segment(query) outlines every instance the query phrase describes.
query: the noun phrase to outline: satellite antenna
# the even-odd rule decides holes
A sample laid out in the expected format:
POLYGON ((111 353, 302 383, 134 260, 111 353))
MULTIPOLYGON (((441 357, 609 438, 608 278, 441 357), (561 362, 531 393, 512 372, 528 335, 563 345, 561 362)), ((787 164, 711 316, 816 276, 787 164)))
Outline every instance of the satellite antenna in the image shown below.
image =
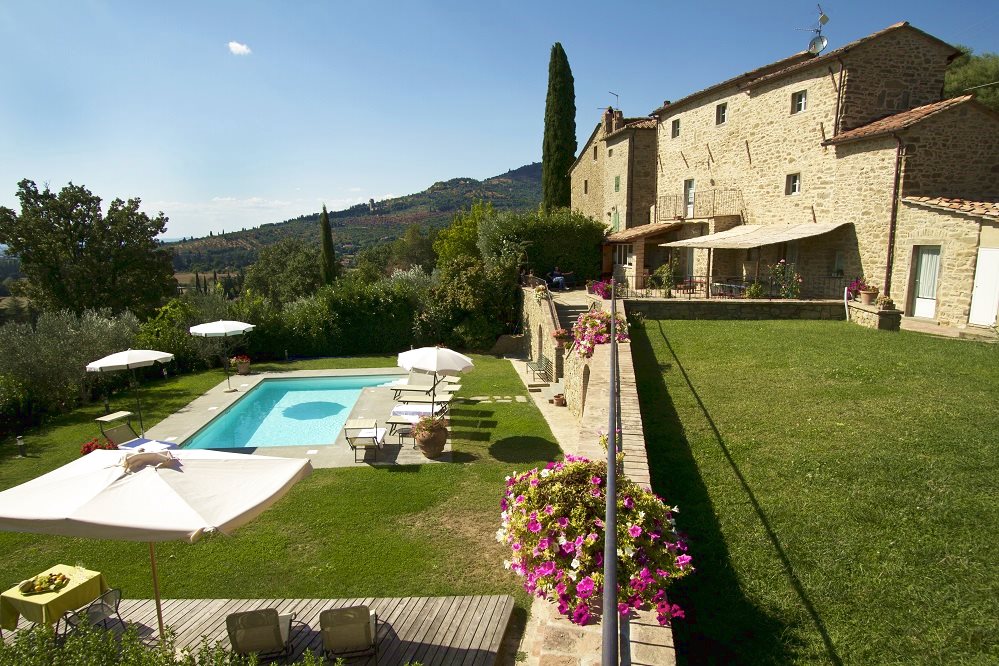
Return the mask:
POLYGON ((609 91, 609 94, 613 95, 615 98, 615 108, 620 108, 619 103, 619 96, 617 93, 609 91))
POLYGON ((814 26, 810 28, 800 28, 798 29, 811 32, 815 35, 810 41, 807 48, 808 52, 813 55, 817 55, 823 51, 828 45, 828 39, 822 33, 822 29, 829 21, 829 17, 823 11, 820 5, 817 5, 819 14, 814 26))

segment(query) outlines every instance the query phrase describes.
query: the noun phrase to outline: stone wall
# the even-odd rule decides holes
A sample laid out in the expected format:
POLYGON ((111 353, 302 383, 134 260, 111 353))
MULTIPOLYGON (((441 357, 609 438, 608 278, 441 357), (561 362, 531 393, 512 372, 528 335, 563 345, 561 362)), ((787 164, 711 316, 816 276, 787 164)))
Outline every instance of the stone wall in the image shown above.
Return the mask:
POLYGON ((533 288, 522 288, 523 296, 522 314, 523 336, 523 356, 532 360, 538 360, 540 352, 550 359, 556 371, 561 364, 562 349, 553 336, 556 325, 550 312, 548 300, 536 301, 533 288))
POLYGON ((656 199, 656 129, 633 129, 632 149, 634 156, 630 170, 630 180, 629 227, 642 225, 654 221, 650 215, 650 210, 656 199))
POLYGON ((940 246, 940 252, 937 290, 936 319, 939 323, 964 328, 968 323, 981 226, 980 219, 959 213, 935 209, 904 201, 899 205, 892 287, 890 294, 900 309, 911 315, 913 310, 915 285, 914 260, 917 246, 940 246))
POLYGON ((902 312, 896 309, 882 310, 875 306, 864 305, 855 301, 848 302, 850 321, 862 326, 875 329, 889 331, 900 331, 902 312))
POLYGON ((603 193, 604 191, 604 221, 612 231, 618 231, 630 227, 628 203, 629 164, 632 150, 631 132, 625 131, 603 140, 601 149, 605 155, 603 193), (619 187, 615 189, 615 179, 619 179, 619 187), (615 213, 617 213, 617 226, 614 225, 615 213))
POLYGON ((851 129, 885 116, 939 100, 949 57, 957 50, 933 39, 913 28, 907 27, 886 34, 853 48, 843 56, 846 72, 841 114, 841 130, 851 129))
POLYGON ((579 159, 570 173, 571 199, 571 208, 606 225, 608 221, 604 213, 604 194, 603 190, 604 176, 604 164, 606 156, 601 140, 603 136, 602 123, 581 150, 579 159))
POLYGON ((629 299, 624 302, 628 314, 639 313, 651 319, 710 320, 754 320, 789 319, 844 320, 846 315, 842 301, 761 300, 725 299, 689 299, 629 299))
POLYGON ((999 115, 976 103, 964 103, 958 107, 928 118, 902 133, 905 149, 902 189, 902 196, 920 196, 962 198, 978 201, 999 201, 999 115))

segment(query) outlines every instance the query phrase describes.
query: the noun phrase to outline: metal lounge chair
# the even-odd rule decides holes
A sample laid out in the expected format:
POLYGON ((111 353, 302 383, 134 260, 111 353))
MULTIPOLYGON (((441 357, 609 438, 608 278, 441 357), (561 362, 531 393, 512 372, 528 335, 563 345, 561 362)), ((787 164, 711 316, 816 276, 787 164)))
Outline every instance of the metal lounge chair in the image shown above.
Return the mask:
POLYGON ((365 605, 325 610, 320 613, 320 631, 322 639, 324 655, 332 658, 348 656, 373 655, 376 665, 378 656, 377 633, 378 615, 365 605))
POLYGON ((386 429, 377 427, 377 421, 368 419, 354 419, 347 421, 343 429, 344 436, 348 444, 354 452, 355 462, 362 462, 357 459, 358 450, 366 451, 373 448, 375 452, 375 460, 377 460, 378 449, 384 444, 386 429))
POLYGON ((116 617, 124 628, 126 624, 119 614, 119 607, 122 597, 122 591, 115 587, 104 592, 95 600, 85 607, 74 611, 66 611, 57 623, 56 634, 63 640, 81 625, 86 624, 90 626, 101 626, 108 628, 107 622, 116 617))
POLYGON ((122 423, 114 427, 103 430, 104 437, 119 449, 126 450, 160 451, 174 449, 176 445, 169 442, 162 442, 142 437, 136 434, 130 424, 126 423, 122 423))
POLYGON ((287 662, 291 655, 291 624, 296 614, 279 614, 275 608, 268 608, 229 614, 226 618, 226 625, 233 652, 244 655, 257 654, 259 658, 280 658, 287 662))

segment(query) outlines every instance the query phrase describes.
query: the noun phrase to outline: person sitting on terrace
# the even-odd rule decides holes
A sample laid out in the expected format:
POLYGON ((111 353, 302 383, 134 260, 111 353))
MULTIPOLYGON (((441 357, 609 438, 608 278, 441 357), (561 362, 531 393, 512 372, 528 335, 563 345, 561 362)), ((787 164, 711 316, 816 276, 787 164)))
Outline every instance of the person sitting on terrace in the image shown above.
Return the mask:
POLYGON ((550 274, 552 287, 564 291, 568 291, 568 287, 566 285, 566 276, 572 273, 562 273, 559 266, 555 266, 554 270, 550 274))

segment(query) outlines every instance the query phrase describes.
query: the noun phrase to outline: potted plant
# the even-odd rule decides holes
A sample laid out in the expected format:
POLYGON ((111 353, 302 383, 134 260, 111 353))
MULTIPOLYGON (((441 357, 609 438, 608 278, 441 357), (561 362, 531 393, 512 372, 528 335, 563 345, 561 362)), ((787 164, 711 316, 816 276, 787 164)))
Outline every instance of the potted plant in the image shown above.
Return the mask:
POLYGON ((859 291, 860 295, 861 304, 866 305, 873 305, 878 295, 879 291, 878 287, 874 285, 865 285, 865 287, 859 291))
POLYGON ((534 297, 536 302, 540 304, 544 300, 549 299, 549 292, 547 286, 543 284, 538 284, 534 289, 534 297))
POLYGON ((236 368, 237 373, 240 375, 248 375, 250 372, 250 366, 251 360, 249 356, 245 354, 240 354, 230 359, 231 366, 236 368))
POLYGON ((879 310, 896 310, 895 305, 893 301, 888 295, 882 295, 877 297, 875 303, 879 310))
POLYGON ((567 406, 566 396, 562 393, 560 393, 553 396, 553 403, 555 406, 559 406, 563 407, 567 406))
POLYGON ((567 329, 563 328, 558 328, 553 332, 553 336, 556 341, 561 344, 569 343, 573 340, 573 336, 571 332, 567 329))
POLYGON ((448 437, 448 430, 443 420, 439 420, 425 415, 413 427, 411 433, 417 445, 425 456, 429 458, 436 458, 442 454, 448 437))

